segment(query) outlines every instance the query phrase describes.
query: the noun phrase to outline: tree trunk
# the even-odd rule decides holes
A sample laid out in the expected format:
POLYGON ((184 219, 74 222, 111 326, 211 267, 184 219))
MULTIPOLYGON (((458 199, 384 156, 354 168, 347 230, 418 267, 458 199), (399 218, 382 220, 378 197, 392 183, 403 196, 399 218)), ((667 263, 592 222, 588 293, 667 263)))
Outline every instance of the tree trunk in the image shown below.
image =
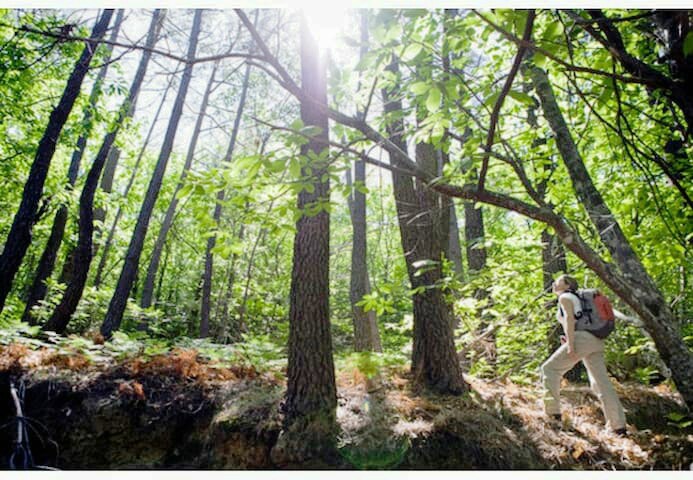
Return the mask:
MULTIPOLYGON (((173 82, 174 76, 172 75, 165 90, 158 108, 149 129, 143 145, 139 153, 122 197, 123 199, 127 198, 136 178, 143 156, 146 150, 159 117, 173 82)), ((101 258, 98 265, 93 285, 97 288, 101 285, 103 274, 116 229, 122 215, 122 206, 119 206, 117 210, 101 254, 101 258)))
MULTIPOLYGON (((365 312, 362 306, 357 305, 365 295, 370 294, 370 284, 368 276, 367 253, 366 195, 358 189, 365 188, 366 182, 366 169, 365 162, 361 159, 356 159, 354 167, 354 174, 355 188, 353 188, 351 180, 351 167, 346 173, 347 186, 352 187, 348 203, 353 230, 350 287, 350 299, 354 332, 354 351, 371 351, 382 352, 381 342, 377 324, 376 312, 372 310, 365 312)), ((360 31, 361 39, 360 56, 361 60, 368 52, 368 20, 367 11, 363 10, 360 15, 360 31)), ((359 88, 361 88, 361 79, 359 79, 359 88)))
POLYGON ((616 219, 597 190, 586 168, 569 131, 555 98, 552 87, 545 72, 537 67, 529 67, 528 72, 540 100, 545 117, 556 138, 556 144, 569 173, 574 190, 599 233, 602 242, 609 252, 620 273, 612 272, 605 281, 640 317, 654 341, 661 358, 671 370, 675 384, 689 407, 693 407, 693 357, 677 331, 677 322, 668 304, 635 253, 616 219))
MULTIPOLYGON (((353 229, 350 286, 350 299, 354 332, 354 351, 369 351, 382 352, 382 348, 377 323, 375 311, 371 310, 367 312, 361 306, 357 305, 370 291, 370 286, 368 278, 367 253, 366 195, 358 190, 365 185, 366 178, 365 171, 365 161, 357 160, 354 167, 354 179, 355 185, 352 189, 351 198, 349 202, 350 215, 353 229)), ((347 171, 347 183, 351 185, 350 176, 350 171, 347 171)))
MULTIPOLYGON (((200 315, 200 339, 209 336, 210 323, 209 325, 211 305, 211 294, 213 275, 213 252, 216 242, 216 235, 212 234, 207 241, 205 256, 205 265, 204 269, 200 315)), ((228 148, 225 156, 223 162, 227 164, 231 162, 236 143, 248 91, 250 70, 250 65, 246 65, 239 104, 234 123, 228 148)), ((223 189, 217 193, 215 207, 213 217, 216 225, 219 225, 222 212, 222 204, 225 199, 225 190, 223 189)))
MULTIPOLYGON (((440 263, 421 275, 417 276, 416 262, 428 261, 441 262, 440 224, 433 221, 431 208, 438 207, 432 203, 432 196, 421 190, 415 190, 412 177, 397 170, 392 170, 393 187, 401 239, 411 285, 415 292, 413 296, 414 330, 412 361, 411 369, 415 376, 415 382, 441 393, 459 394, 468 390, 455 352, 449 308, 444 299, 440 288, 425 288, 436 283, 440 278, 440 263)), ((386 126, 389 138, 395 148, 386 145, 393 167, 402 167, 401 152, 406 152, 407 148, 400 132, 405 131, 403 119, 397 118, 386 126)), ((386 115, 403 111, 401 101, 394 98, 391 92, 383 90, 384 108, 386 115)), ((394 60, 387 69, 398 75, 398 65, 394 60)))
POLYGON ((486 266, 486 252, 484 244, 485 238, 485 233, 482 207, 476 208, 474 202, 464 202, 465 222, 465 234, 466 250, 468 267, 471 273, 478 273, 486 266))
MULTIPOLYGON (((229 305, 233 296, 233 290, 236 280, 236 265, 239 255, 234 252, 231 257, 228 272, 226 284, 226 289, 223 295, 221 295, 218 301, 216 317, 217 324, 220 325, 221 334, 216 337, 223 343, 239 341, 241 339, 240 330, 237 325, 230 325, 229 305)), ((238 241, 243 241, 245 236, 245 225, 241 224, 237 236, 238 241)))
POLYGON ((464 267, 463 267, 461 250, 460 235, 458 221, 456 211, 456 207, 453 201, 450 201, 449 206, 450 210, 449 219, 450 226, 449 227, 449 239, 447 257, 452 261, 455 274, 461 279, 464 275, 464 267))
MULTIPOLYGON (((144 199, 125 259, 121 274, 101 328, 101 334, 106 338, 110 338, 114 330, 119 328, 126 306, 128 297, 132 288, 152 212, 159 192, 165 171, 172 149, 178 125, 181 118, 185 100, 192 75, 193 63, 186 63, 181 82, 158 159, 144 199)), ((187 59, 193 59, 196 51, 201 24, 203 10, 199 9, 195 11, 187 55, 187 59)))
POLYGON ((113 13, 113 9, 106 9, 92 29, 90 37, 68 80, 60 101, 51 113, 47 127, 38 145, 34 161, 24 188, 21 202, 0 256, 0 313, 4 308, 6 299, 11 289, 14 278, 31 242, 31 231, 35 222, 44 185, 60 134, 67 120, 80 91, 80 89, 99 41, 103 38, 113 13))
MULTIPOLYGON (((302 215, 297 222, 294 243, 290 293, 287 392, 282 408, 284 415, 284 431, 272 453, 273 457, 281 462, 289 462, 319 455, 325 451, 334 452, 337 399, 330 327, 329 298, 329 247, 330 219, 329 212, 324 209, 315 215, 302 215)), ((302 168, 303 178, 311 178, 314 189, 311 193, 304 189, 299 193, 297 206, 301 210, 321 202, 329 202, 329 180, 321 177, 326 173, 329 160, 327 144, 329 137, 327 116, 315 103, 301 102, 301 118, 305 126, 317 126, 321 131, 311 137, 308 143, 301 147, 301 154, 304 158, 311 152, 319 157, 302 168)), ((325 56, 319 56, 318 45, 309 30, 304 15, 301 19, 301 67, 302 89, 318 104, 327 105, 325 56)))
MULTIPOLYGON (((68 216, 68 205, 61 205, 55 216, 50 235, 39 262, 34 279, 30 288, 22 320, 34 326, 36 322, 31 313, 32 308, 45 298, 47 291, 46 280, 51 276, 63 238, 68 216)), ((77 141, 76 147, 72 155, 68 171, 67 188, 71 190, 76 182, 82 158, 86 149, 87 141, 92 130, 92 122, 93 112, 97 107, 97 102, 101 92, 102 84, 107 74, 112 48, 111 46, 107 46, 107 54, 94 82, 87 106, 84 110, 82 124, 83 130, 77 141)), ((124 14, 124 9, 119 9, 114 24, 109 40, 116 42, 124 14)))
POLYGON ((71 268, 72 278, 65 291, 61 301, 44 327, 45 330, 50 330, 60 333, 64 332, 72 315, 76 309, 85 287, 93 254, 93 243, 92 238, 94 227, 94 215, 93 204, 99 179, 108 155, 119 131, 120 127, 128 114, 130 103, 137 97, 144 79, 151 55, 150 49, 154 47, 161 24, 160 19, 160 10, 156 9, 153 14, 142 56, 127 98, 121 106, 117 118, 111 131, 106 135, 89 171, 80 197, 79 208, 79 227, 78 244, 71 256, 73 263, 71 268))
POLYGON ((219 62, 217 61, 214 65, 205 91, 190 142, 184 166, 178 183, 175 188, 171 201, 168 207, 153 250, 150 260, 142 293, 141 308, 146 308, 151 307, 155 281, 164 245, 165 245, 167 235, 173 223, 174 217, 178 203, 177 196, 181 188, 189 170, 191 168, 198 139, 206 113, 208 103, 219 62))
MULTIPOLYGON (((110 150, 104 167, 100 185, 101 190, 107 193, 112 192, 115 175, 120 156, 120 149, 116 146, 110 150)), ((104 207, 100 206, 94 210, 94 218, 100 225, 105 221, 106 211, 104 207)), ((132 100, 128 111, 125 116, 125 120, 133 118, 135 114, 138 98, 136 95, 132 100)), ((166 14, 166 10, 162 10, 160 14, 161 18, 160 22, 162 25, 166 14)), ((98 242, 95 247, 94 255, 97 251, 101 242, 98 242)), ((97 236, 101 235, 97 230, 97 236)))
MULTIPOLYGON (((446 257, 452 262, 455 274, 460 280, 463 276, 464 272, 459 234, 459 229, 455 204, 452 198, 446 197, 442 197, 443 208, 448 210, 447 216, 448 222, 448 226, 444 233, 447 237, 446 253, 446 257)), ((443 41, 442 66, 446 81, 452 80, 451 69, 451 56, 449 51, 448 42, 443 41)), ((447 21, 454 20, 458 13, 456 9, 444 9, 445 18, 443 26, 443 34, 445 38, 450 35, 446 26, 447 21)), ((440 156, 441 162, 438 174, 442 177, 445 165, 449 164, 449 152, 443 147, 440 152, 440 156)), ((449 129, 446 129, 445 136, 449 142, 450 134, 449 129)), ((453 328, 457 325, 458 319, 454 319, 453 328)), ((441 221, 445 221, 444 217, 441 221)))

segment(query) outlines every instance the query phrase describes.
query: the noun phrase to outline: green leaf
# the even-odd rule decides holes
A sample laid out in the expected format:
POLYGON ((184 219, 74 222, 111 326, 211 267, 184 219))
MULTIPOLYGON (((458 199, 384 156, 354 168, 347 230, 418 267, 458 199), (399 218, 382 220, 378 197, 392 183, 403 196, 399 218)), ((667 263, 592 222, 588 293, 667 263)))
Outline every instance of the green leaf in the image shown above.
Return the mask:
POLYGON ((418 95, 422 95, 427 92, 428 92, 431 87, 430 83, 424 82, 416 82, 410 86, 410 90, 413 94, 418 95))
POLYGON ((692 55, 693 51, 693 31, 689 31, 684 40, 683 45, 683 52, 684 56, 692 55))
POLYGON ((301 167, 300 163, 297 158, 292 158, 289 163, 289 171, 290 175, 294 178, 296 178, 300 177, 301 173, 301 167))
POLYGON ((548 58, 544 55, 538 52, 533 55, 533 63, 538 67, 542 68, 546 65, 548 58))
POLYGON ((558 36, 562 33, 562 26, 560 22, 554 21, 547 26, 543 35, 544 39, 549 40, 553 39, 558 36))
POLYGON ((495 104, 500 95, 500 91, 497 91, 487 97, 484 101, 484 105, 491 107, 493 107, 495 104))
POLYGON ((684 419, 685 417, 686 416, 678 412, 672 412, 667 415, 667 418, 675 422, 678 422, 684 419))
POLYGON ((529 95, 523 92, 512 90, 508 91, 508 95, 519 102, 532 107, 535 103, 533 98, 529 95))
POLYGON ((413 262, 412 265, 415 269, 426 267, 433 267, 438 265, 439 263, 440 262, 428 259, 423 259, 425 260, 421 260, 413 262))
POLYGON ((323 129, 319 127, 314 125, 309 125, 304 127, 300 129, 300 131, 302 135, 309 137, 315 137, 321 134, 323 129))
POLYGON ((401 56, 403 62, 408 62, 412 60, 421 52, 422 48, 421 44, 411 44, 405 48, 401 56))
POLYGON ((431 112, 437 111, 440 107, 441 98, 442 96, 440 90, 436 87, 432 87, 428 95, 426 102, 426 108, 431 112))

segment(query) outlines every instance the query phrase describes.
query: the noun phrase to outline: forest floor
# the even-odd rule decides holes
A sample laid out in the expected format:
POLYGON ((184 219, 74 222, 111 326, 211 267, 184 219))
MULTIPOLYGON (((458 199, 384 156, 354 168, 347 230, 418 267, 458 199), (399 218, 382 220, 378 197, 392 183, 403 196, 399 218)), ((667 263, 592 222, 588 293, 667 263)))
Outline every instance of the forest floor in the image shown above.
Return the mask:
MULTIPOLYGON (((10 382, 16 386, 28 419, 29 444, 37 464, 60 468, 283 468, 272 462, 270 453, 282 427, 279 407, 284 388, 283 373, 278 369, 259 372, 252 366, 205 359, 193 349, 177 349, 144 358, 97 356, 23 342, 0 345, 0 468, 8 468, 16 432, 15 410, 10 391, 10 382)), ((374 468, 477 469, 644 469, 689 470, 693 461, 693 427, 686 425, 685 408, 678 395, 665 384, 649 387, 638 384, 615 384, 627 413, 629 436, 622 438, 607 432, 598 403, 586 385, 564 385, 564 422, 549 421, 542 413, 539 385, 523 386, 508 381, 466 377, 473 391, 459 398, 414 392, 405 368, 384 368, 377 377, 368 379, 357 368, 337 371, 340 460, 330 464, 308 463, 290 468, 374 468)))

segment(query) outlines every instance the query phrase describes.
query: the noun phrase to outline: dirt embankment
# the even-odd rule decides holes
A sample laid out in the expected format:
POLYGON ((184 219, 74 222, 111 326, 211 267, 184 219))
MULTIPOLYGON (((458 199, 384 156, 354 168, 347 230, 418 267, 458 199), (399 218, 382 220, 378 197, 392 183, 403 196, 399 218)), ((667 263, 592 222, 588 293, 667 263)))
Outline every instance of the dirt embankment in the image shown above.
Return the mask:
MULTIPOLYGON (((225 368, 202 361, 193 350, 179 350, 144 361, 132 360, 97 366, 76 355, 65 357, 46 350, 29 350, 20 344, 0 348, 0 468, 9 468, 12 453, 17 451, 15 407, 9 390, 12 381, 23 400, 30 448, 35 464, 64 469, 168 468, 261 469, 286 467, 273 464, 270 454, 282 428, 279 407, 284 386, 279 377, 271 373, 258 374, 252 367, 225 368)), ((627 412, 631 435, 624 439, 606 432, 596 399, 583 387, 566 388, 566 421, 561 425, 545 421, 536 390, 506 382, 493 382, 468 378, 475 392, 460 398, 413 394, 406 375, 395 370, 383 374, 378 381, 369 381, 357 371, 338 373, 339 456, 328 459, 313 458, 291 468, 510 469, 689 469, 693 458, 693 431, 667 419, 665 415, 685 410, 675 394, 665 387, 617 386, 627 412)))

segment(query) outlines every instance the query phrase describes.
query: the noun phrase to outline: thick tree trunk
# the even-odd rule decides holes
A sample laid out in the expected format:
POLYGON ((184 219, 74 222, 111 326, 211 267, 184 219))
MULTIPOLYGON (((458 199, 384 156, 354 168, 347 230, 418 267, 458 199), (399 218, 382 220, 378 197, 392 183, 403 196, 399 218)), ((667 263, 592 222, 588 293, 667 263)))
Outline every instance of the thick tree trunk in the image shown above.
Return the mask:
MULTIPOLYGON (((45 298, 47 291, 46 281, 52 274, 60 247, 62 242, 68 217, 68 210, 67 205, 61 205, 55 216, 50 235, 39 262, 34 279, 30 288, 22 320, 32 325, 36 323, 31 313, 32 308, 45 298)), ((96 108, 98 99, 101 93, 102 84, 107 74, 112 48, 111 46, 107 46, 107 54, 94 82, 87 106, 84 111, 82 123, 83 130, 77 141, 76 147, 72 155, 68 171, 67 188, 71 190, 75 186, 82 158, 86 149, 87 142, 92 130, 92 123, 93 112, 96 108)), ((118 36, 124 13, 123 9, 119 8, 109 40, 115 42, 118 36)))
MULTIPOLYGON (((204 269, 200 315, 200 337, 203 338, 209 336, 210 322, 211 296, 214 260, 212 251, 216 243, 216 235, 214 233, 208 238, 205 253, 205 265, 204 269)), ((246 101, 249 83, 250 65, 247 65, 245 70, 239 104, 236 114, 229 144, 223 163, 230 163, 232 159, 246 101)), ((219 225, 222 212, 222 204, 225 199, 225 190, 223 189, 217 193, 213 218, 216 224, 219 225)))
MULTIPOLYGON (((119 328, 133 284, 152 212, 159 192, 165 171, 172 149, 178 125, 181 118, 185 100, 192 75, 193 63, 187 63, 185 68, 158 159, 144 199, 125 259, 119 280, 101 328, 101 334, 106 338, 110 338, 114 330, 119 328)), ((195 10, 187 55, 187 59, 193 59, 196 51, 201 24, 202 10, 195 10)))
MULTIPOLYGON (((337 400, 330 327, 329 296, 329 249, 330 217, 328 211, 322 210, 314 216, 302 215, 297 222, 294 243, 290 293, 290 320, 287 383, 286 397, 282 406, 285 429, 272 453, 274 459, 286 464, 334 450, 337 400)), ((301 119, 306 126, 315 126, 322 130, 301 147, 301 155, 306 157, 310 151, 320 158, 312 161, 303 168, 303 175, 312 179, 313 193, 303 189, 298 196, 298 208, 302 210, 319 202, 329 202, 329 180, 321 178, 327 170, 328 117, 313 103, 301 102, 301 119)), ((301 66, 302 90, 319 104, 327 105, 325 58, 319 55, 318 46, 308 28, 306 19, 301 17, 301 66)))
POLYGON ((31 242, 31 233, 36 217, 45 182, 53 155, 61 132, 80 92, 80 89, 99 41, 103 38, 113 13, 113 9, 106 9, 92 29, 90 37, 68 80, 60 101, 51 113, 47 127, 38 145, 33 163, 24 188, 21 202, 0 256, 0 312, 2 311, 16 274, 31 242))
POLYGON ((672 376, 676 385, 689 407, 693 407, 693 357, 677 331, 677 322, 668 304, 635 253, 616 219, 597 190, 587 170, 574 142, 556 101, 552 87, 545 72, 538 67, 529 67, 528 73, 539 96, 544 115, 556 138, 556 144, 569 173, 574 189, 621 274, 614 272, 605 281, 641 318, 652 338, 662 359, 672 372, 672 376))
MULTIPOLYGON (((412 362, 412 371, 415 375, 415 381, 438 392, 458 394, 468 390, 455 352, 449 308, 439 288, 425 288, 440 279, 440 264, 418 277, 415 262, 430 260, 440 262, 440 224, 432 221, 432 209, 437 207, 423 190, 415 191, 412 177, 397 170, 392 170, 393 187, 403 250, 412 287, 417 292, 413 295, 414 331, 412 362), (436 248, 437 254, 431 254, 436 248)), ((402 167, 401 152, 406 152, 406 145, 401 134, 404 130, 403 120, 398 118, 387 125, 389 138, 395 148, 386 145, 393 167, 402 167)), ((394 98, 391 92, 383 91, 384 110, 387 115, 402 111, 401 100, 394 98)), ((398 73, 398 65, 394 60, 388 68, 389 72, 398 73)))
POLYGON ((93 246, 94 214, 93 205, 97 187, 105 162, 122 124, 128 114, 130 104, 138 95, 145 76, 151 55, 150 49, 154 47, 161 24, 160 19, 160 10, 155 10, 151 22, 142 56, 127 98, 120 107, 118 116, 111 131, 106 135, 89 171, 80 197, 79 208, 79 228, 78 243, 71 257, 73 265, 70 269, 72 276, 61 301, 44 327, 45 330, 50 330, 60 333, 64 332, 72 315, 76 309, 85 287, 93 254, 93 246))
MULTIPOLYGON (((144 154, 147 148, 156 124, 160 115, 173 82, 174 76, 172 75, 165 90, 158 108, 153 119, 142 147, 132 169, 131 174, 123 194, 122 198, 126 200, 136 178, 144 154)), ((108 256, 115 234, 116 229, 122 215, 122 206, 119 206, 110 228, 106 241, 103 248, 95 276, 94 285, 97 289, 101 285, 102 279, 108 256)))
POLYGON ((155 244, 150 260, 142 293, 141 308, 146 308, 151 307, 155 281, 162 253, 166 240, 167 235, 173 223, 174 217, 178 203, 177 196, 181 188, 189 170, 191 168, 197 143, 205 116, 216 72, 219 62, 215 62, 202 101, 194 129, 191 138, 185 162, 179 181, 174 191, 172 199, 168 207, 155 244))

